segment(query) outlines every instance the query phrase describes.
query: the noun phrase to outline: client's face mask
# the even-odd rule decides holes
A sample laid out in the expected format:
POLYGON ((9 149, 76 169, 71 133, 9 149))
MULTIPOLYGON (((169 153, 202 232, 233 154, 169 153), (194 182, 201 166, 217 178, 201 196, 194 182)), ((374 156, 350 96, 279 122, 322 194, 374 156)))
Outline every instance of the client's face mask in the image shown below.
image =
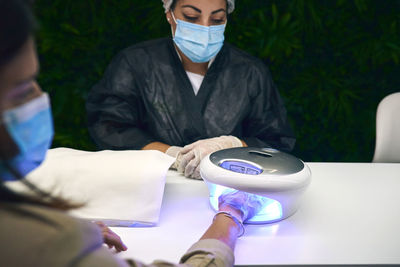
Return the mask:
MULTIPOLYGON (((13 140, 19 149, 18 155, 8 161, 11 166, 23 176, 27 175, 31 171, 38 167, 42 163, 51 144, 54 133, 49 96, 45 93, 40 96, 20 106, 3 112, 0 123, 4 125, 13 140)), ((3 160, 0 160, 0 177, 4 180, 14 180, 15 178, 7 169, 3 160)))
POLYGON ((176 31, 173 39, 178 48, 193 62, 198 63, 202 63, 210 61, 214 56, 216 56, 221 49, 223 45, 224 39, 224 33, 226 24, 214 26, 209 26, 209 27, 187 22, 180 20, 176 20, 172 11, 171 13, 174 20, 177 25, 176 31))

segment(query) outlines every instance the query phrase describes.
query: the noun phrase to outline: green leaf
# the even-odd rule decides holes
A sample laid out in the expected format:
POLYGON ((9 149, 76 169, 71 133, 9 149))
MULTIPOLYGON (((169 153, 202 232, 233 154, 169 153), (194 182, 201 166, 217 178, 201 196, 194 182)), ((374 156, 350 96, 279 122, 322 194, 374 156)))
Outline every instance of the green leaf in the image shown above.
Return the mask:
POLYGON ((60 25, 62 29, 66 32, 68 32, 76 35, 80 35, 80 34, 79 30, 72 26, 72 25, 65 23, 63 23, 60 25))

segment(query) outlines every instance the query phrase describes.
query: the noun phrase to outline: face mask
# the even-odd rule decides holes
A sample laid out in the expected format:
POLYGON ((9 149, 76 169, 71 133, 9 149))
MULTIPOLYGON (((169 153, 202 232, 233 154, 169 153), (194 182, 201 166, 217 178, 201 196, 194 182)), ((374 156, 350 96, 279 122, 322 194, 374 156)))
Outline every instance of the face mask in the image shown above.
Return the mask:
MULTIPOLYGON (((24 177, 31 171, 38 167, 42 163, 51 144, 54 132, 53 127, 52 116, 50 106, 50 101, 48 95, 44 93, 40 96, 21 106, 5 111, 2 115, 2 122, 15 143, 19 149, 19 154, 7 162, 24 177)), ((7 169, 2 159, 0 161, 0 176, 2 179, 7 181, 16 179, 7 169)))
POLYGON ((210 61, 214 56, 216 56, 221 49, 223 45, 224 39, 224 33, 226 24, 215 26, 211 26, 209 27, 187 22, 180 20, 176 20, 173 13, 171 12, 173 18, 177 26, 174 38, 173 40, 179 49, 193 62, 198 63, 202 63, 210 61))

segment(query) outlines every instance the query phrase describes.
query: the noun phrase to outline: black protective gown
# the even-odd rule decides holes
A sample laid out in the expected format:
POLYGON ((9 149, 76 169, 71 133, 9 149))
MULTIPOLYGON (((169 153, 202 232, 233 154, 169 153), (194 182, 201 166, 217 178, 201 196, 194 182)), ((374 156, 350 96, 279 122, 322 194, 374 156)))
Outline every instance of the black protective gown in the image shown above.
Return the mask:
POLYGON ((289 151, 294 147, 295 139, 286 117, 286 110, 276 87, 266 66, 258 59, 226 43, 221 50, 210 67, 196 96, 170 37, 146 42, 129 47, 116 56, 108 67, 101 81, 92 88, 86 103, 89 131, 99 149, 123 150, 128 149, 139 149, 152 142, 157 141, 176 146, 184 146, 200 139, 228 135, 233 135, 245 141, 249 146, 268 147, 289 151))

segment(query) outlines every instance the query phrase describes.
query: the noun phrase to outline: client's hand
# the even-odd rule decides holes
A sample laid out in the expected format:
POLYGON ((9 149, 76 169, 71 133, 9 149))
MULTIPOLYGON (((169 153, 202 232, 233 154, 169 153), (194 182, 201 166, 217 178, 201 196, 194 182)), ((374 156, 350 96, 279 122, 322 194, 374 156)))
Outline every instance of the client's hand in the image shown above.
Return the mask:
POLYGON ((201 179, 200 174, 200 170, 199 166, 202 159, 207 155, 213 152, 224 149, 243 146, 241 140, 236 137, 232 136, 219 136, 221 137, 210 138, 197 141, 184 147, 179 153, 180 155, 178 156, 179 160, 178 171, 183 174, 187 177, 197 179, 201 179))
POLYGON ((220 194, 219 201, 219 209, 222 211, 228 211, 233 212, 240 215, 239 219, 240 219, 244 222, 249 219, 250 219, 260 211, 264 207, 266 203, 266 199, 260 196, 236 190, 229 190, 221 195, 220 194))
POLYGON ((104 223, 98 221, 94 222, 94 223, 100 227, 101 231, 103 236, 104 242, 110 249, 114 247, 117 252, 126 251, 127 249, 126 245, 124 244, 119 236, 107 227, 104 223))

